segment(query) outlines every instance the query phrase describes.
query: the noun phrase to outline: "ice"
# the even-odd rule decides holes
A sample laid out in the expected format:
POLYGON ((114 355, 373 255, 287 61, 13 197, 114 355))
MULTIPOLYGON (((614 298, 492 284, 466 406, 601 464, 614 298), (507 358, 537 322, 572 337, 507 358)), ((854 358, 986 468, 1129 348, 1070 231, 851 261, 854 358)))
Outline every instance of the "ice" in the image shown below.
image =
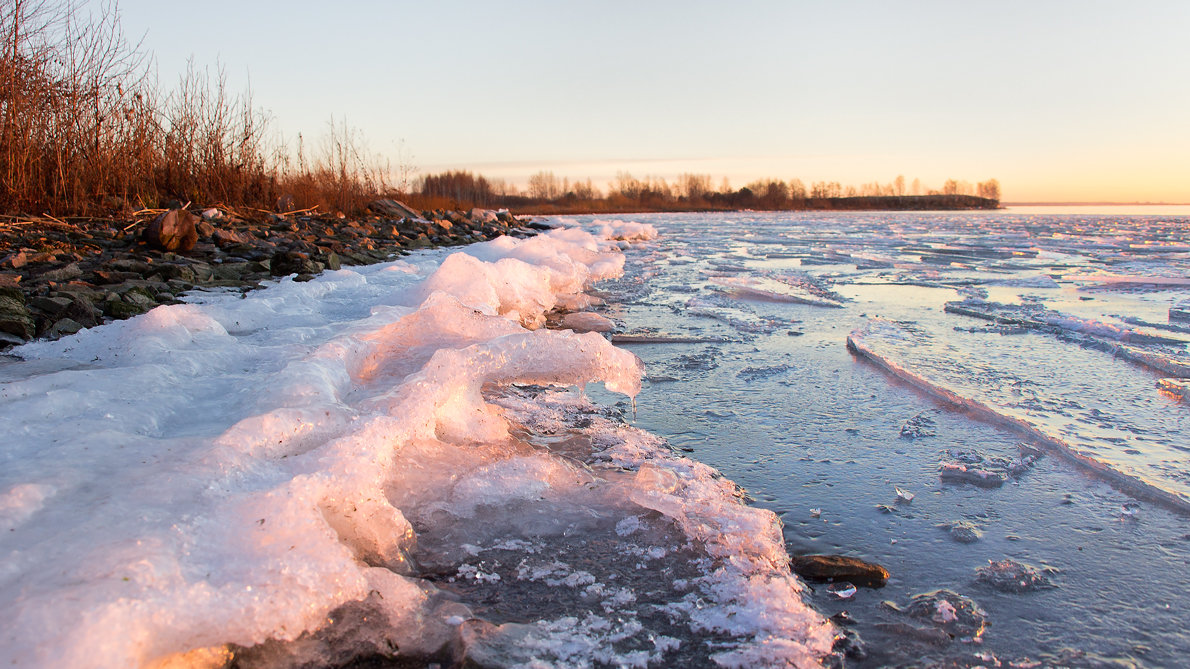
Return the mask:
MULTIPOLYGON (((1170 410, 1143 416, 1113 413, 1079 403, 1097 400, 1107 409, 1117 410, 1117 402, 1153 382, 1128 376, 1111 366, 1114 361, 1102 360, 1105 370, 1094 374, 1079 373, 1080 393, 1070 397, 1070 362, 1060 361, 1060 371, 1045 371, 1056 356, 1034 356, 1026 364, 998 353, 1004 344, 998 339, 983 339, 984 348, 972 348, 960 354, 952 343, 937 341, 933 335, 912 324, 873 318, 847 336, 847 349, 893 376, 937 398, 970 414, 1015 430, 1049 450, 1132 495, 1156 502, 1183 513, 1190 513, 1190 490, 1180 476, 1169 476, 1164 469, 1135 458, 1126 445, 1143 440, 1151 459, 1159 452, 1167 461, 1182 462, 1186 457, 1184 451, 1164 436, 1176 433, 1176 429, 1157 429, 1166 419, 1175 425, 1182 417, 1170 410), (1031 388, 1053 380, 1061 384, 1048 397, 1031 388), (1129 423, 1144 419, 1154 421, 1150 427, 1138 427, 1129 423), (1020 365, 1020 374, 1011 373, 1009 364, 1020 365), (1100 389, 1098 384, 1113 384, 1111 391, 1100 389), (999 368, 986 363, 995 360, 999 368)), ((981 463, 947 462, 939 466, 942 480, 992 487, 1002 485, 1009 476, 981 463)))
POLYGON ((26 362, 0 385, 0 460, 0 534, 1 659, 18 666, 222 665, 233 656, 240 666, 326 665, 393 651, 428 658, 486 628, 483 638, 522 640, 550 662, 644 664, 686 647, 659 633, 650 649, 635 644, 648 619, 635 589, 611 583, 593 566, 560 573, 558 588, 589 588, 594 612, 546 617, 531 625, 480 625, 474 610, 445 596, 432 580, 441 568, 477 588, 521 588, 488 555, 558 553, 568 532, 632 539, 640 549, 622 554, 624 574, 640 561, 668 560, 676 550, 706 571, 682 573, 687 589, 668 587, 667 625, 728 636, 720 655, 771 665, 811 663, 830 650, 830 626, 803 603, 801 585, 790 572, 775 514, 741 505, 734 487, 706 466, 674 458, 659 440, 607 419, 580 431, 581 396, 565 390, 595 384, 632 397, 640 390, 642 363, 598 334, 541 329, 547 312, 560 304, 580 304, 592 283, 623 271, 619 244, 656 236, 652 226, 603 221, 593 232, 570 225, 526 240, 504 238, 455 253, 429 252, 385 265, 329 272, 306 284, 285 280, 249 295, 203 294, 136 318, 15 350, 26 362), (529 443, 525 437, 570 432, 596 444, 589 459, 564 452, 562 442, 529 443), (559 388, 556 410, 516 388, 559 388))

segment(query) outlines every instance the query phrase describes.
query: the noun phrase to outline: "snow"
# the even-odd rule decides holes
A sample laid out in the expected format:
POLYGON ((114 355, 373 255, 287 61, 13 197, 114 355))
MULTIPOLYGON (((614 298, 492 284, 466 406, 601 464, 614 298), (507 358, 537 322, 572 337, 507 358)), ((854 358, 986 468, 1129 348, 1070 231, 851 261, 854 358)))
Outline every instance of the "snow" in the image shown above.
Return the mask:
MULTIPOLYGON (((9 665, 95 667, 219 663, 228 659, 227 645, 257 647, 263 664, 329 663, 329 644, 303 635, 332 625, 331 614, 352 602, 384 620, 353 631, 357 647, 432 652, 471 628, 472 612, 418 576, 413 559, 423 539, 471 527, 468 540, 440 555, 456 555, 456 572, 484 587, 506 587, 507 577, 467 561, 489 544, 531 555, 542 549, 531 536, 500 536, 492 519, 559 532, 574 518, 610 518, 609 535, 643 537, 641 511, 657 510, 693 544, 706 545, 708 570, 693 583, 707 608, 678 592, 674 612, 692 628, 738 635, 722 662, 809 663, 830 649, 830 626, 801 601, 801 584, 790 574, 777 518, 769 511, 741 506, 733 486, 705 465, 672 457, 656 438, 605 420, 588 431, 601 450, 599 472, 519 441, 525 425, 565 427, 565 414, 587 400, 563 393, 552 408, 501 394, 514 386, 580 388, 593 382, 632 398, 640 389, 642 363, 598 334, 540 329, 549 309, 579 304, 591 283, 622 273, 621 244, 657 236, 651 226, 601 220, 592 231, 569 225, 526 240, 503 238, 450 254, 433 250, 385 265, 338 270, 303 284, 287 280, 249 295, 209 294, 53 342, 34 342, 17 349, 0 385, 0 511, 0 659, 9 665)), ((679 644, 660 637, 652 650, 616 651, 604 642, 634 636, 633 593, 605 583, 602 609, 619 620, 614 626, 598 616, 560 618, 513 630, 548 659, 643 666, 679 644)), ((556 576, 569 587, 600 585, 588 571, 561 571, 556 576)), ((668 546, 643 546, 640 555, 667 555, 668 546)))

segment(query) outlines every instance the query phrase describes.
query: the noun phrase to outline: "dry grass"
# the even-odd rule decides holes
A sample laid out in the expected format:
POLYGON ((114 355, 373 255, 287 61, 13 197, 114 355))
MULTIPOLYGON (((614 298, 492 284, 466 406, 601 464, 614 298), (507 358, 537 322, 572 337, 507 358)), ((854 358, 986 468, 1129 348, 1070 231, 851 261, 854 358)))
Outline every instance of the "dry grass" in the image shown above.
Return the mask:
POLYGON ((230 95, 223 72, 190 67, 173 89, 162 89, 149 75, 149 56, 125 38, 114 1, 93 5, 43 0, 0 0, 0 211, 72 215, 119 214, 176 200, 199 203, 224 202, 273 210, 318 207, 326 211, 360 212, 375 194, 386 191, 387 165, 367 155, 361 135, 344 123, 332 122, 322 147, 309 160, 304 156, 300 138, 296 152, 269 131, 269 118, 252 104, 251 94, 230 95))

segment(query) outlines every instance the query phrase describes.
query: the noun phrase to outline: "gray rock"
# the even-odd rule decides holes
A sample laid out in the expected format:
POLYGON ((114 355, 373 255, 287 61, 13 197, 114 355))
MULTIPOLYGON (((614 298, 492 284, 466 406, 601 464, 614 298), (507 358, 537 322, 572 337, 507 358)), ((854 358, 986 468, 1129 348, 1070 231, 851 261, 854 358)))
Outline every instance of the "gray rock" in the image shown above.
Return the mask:
POLYGON ((52 316, 57 316, 72 306, 72 300, 66 297, 58 296, 40 296, 32 299, 28 305, 32 307, 52 316))
POLYGON ((83 274, 77 263, 71 263, 60 268, 48 271, 42 274, 40 278, 45 281, 64 282, 78 278, 83 274))
POLYGON ((960 543, 973 543, 978 541, 982 537, 982 533, 975 524, 965 521, 955 521, 948 523, 943 523, 938 525, 939 528, 948 531, 952 539, 960 543))
POLYGON ((72 319, 68 318, 64 318, 55 322, 45 335, 51 338, 56 338, 77 333, 83 329, 83 325, 72 319))

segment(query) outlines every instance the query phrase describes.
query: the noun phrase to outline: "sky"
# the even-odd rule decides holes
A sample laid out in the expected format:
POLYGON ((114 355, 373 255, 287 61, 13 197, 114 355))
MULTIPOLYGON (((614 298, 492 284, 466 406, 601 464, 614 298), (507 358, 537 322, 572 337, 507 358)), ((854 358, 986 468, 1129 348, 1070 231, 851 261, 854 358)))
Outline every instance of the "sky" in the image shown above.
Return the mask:
POLYGON ((154 55, 161 84, 175 82, 190 60, 198 67, 223 65, 233 91, 251 89, 254 103, 271 114, 274 131, 315 144, 332 118, 359 131, 372 152, 424 174, 459 168, 521 185, 539 170, 605 187, 620 171, 672 180, 683 171, 727 179, 737 188, 755 179, 891 183, 899 174, 935 189, 948 179, 1000 182, 1005 202, 1190 202, 1190 1, 852 1, 725 2, 506 0, 499 2, 430 1, 411 2, 206 0, 198 5, 148 0, 119 0, 125 33, 154 55))

